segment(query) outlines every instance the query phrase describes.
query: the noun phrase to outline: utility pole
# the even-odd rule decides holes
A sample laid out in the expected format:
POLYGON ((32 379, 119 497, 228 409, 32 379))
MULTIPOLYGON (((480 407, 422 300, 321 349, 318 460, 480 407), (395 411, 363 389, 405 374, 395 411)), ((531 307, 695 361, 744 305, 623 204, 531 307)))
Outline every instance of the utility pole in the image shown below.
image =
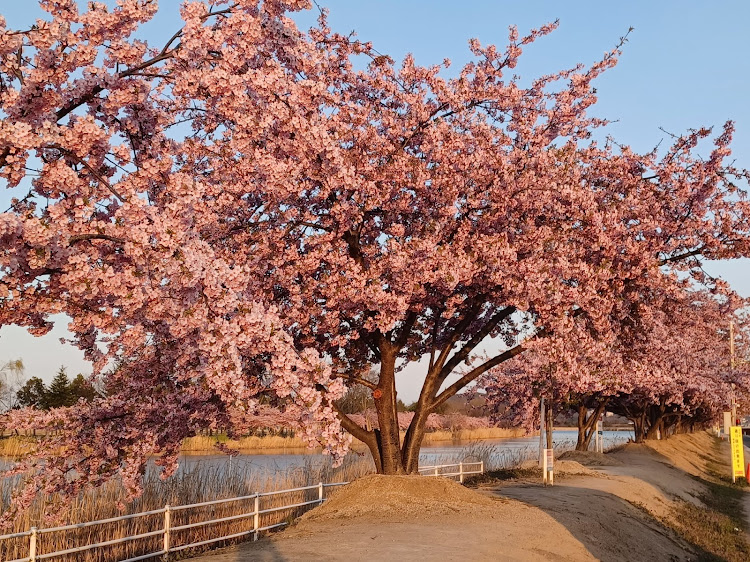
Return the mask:
MULTIPOLYGON (((734 369, 735 365, 734 356, 734 320, 729 320, 729 369, 732 375, 734 375, 734 369)), ((730 403, 732 407, 732 425, 737 425, 737 401, 734 395, 734 383, 732 383, 732 394, 730 403)))

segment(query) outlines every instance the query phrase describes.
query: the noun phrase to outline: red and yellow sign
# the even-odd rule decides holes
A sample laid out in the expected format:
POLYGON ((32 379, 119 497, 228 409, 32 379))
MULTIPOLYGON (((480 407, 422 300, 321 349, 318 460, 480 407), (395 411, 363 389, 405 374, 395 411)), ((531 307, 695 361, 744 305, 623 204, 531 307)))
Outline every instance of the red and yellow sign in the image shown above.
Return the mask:
POLYGON ((732 472, 734 477, 743 477, 745 474, 742 429, 740 426, 732 426, 730 429, 731 457, 732 461, 732 472))

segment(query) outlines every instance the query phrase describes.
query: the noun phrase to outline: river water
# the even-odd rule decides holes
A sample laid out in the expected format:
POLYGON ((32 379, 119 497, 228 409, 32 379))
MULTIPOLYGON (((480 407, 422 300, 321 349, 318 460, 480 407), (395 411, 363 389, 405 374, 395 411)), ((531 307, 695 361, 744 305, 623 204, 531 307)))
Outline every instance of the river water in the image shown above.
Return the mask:
MULTIPOLYGON (((294 471, 316 471, 331 464, 331 458, 314 449, 266 449, 259 451, 244 451, 233 457, 224 454, 206 453, 183 454, 179 460, 178 475, 185 475, 195 471, 221 473, 239 472, 245 474, 254 474, 262 478, 294 471)), ((420 452, 420 466, 484 460, 490 468, 507 468, 512 467, 529 458, 537 458, 539 443, 539 436, 518 438, 490 439, 470 441, 448 441, 423 445, 420 452)), ((574 449, 577 435, 575 430, 557 430, 552 433, 556 454, 574 449)), ((624 443, 633 438, 633 431, 603 431, 604 450, 624 443)), ((372 463, 369 451, 350 451, 351 456, 358 456, 372 463)), ((13 464, 11 460, 0 458, 0 470, 8 469, 13 464)), ((162 470, 151 463, 148 470, 162 470)))
MULTIPOLYGON (((200 469, 205 469, 250 472, 277 473, 300 469, 318 468, 331 463, 331 458, 315 450, 265 450, 257 452, 242 452, 233 458, 223 454, 183 454, 180 460, 178 472, 185 473, 200 469)), ((539 436, 530 437, 469 441, 449 441, 424 445, 420 452, 420 465, 448 464, 461 461, 484 460, 494 467, 511 467, 528 458, 535 458, 538 453, 539 436)), ((577 434, 575 430, 557 430, 552 433, 556 454, 575 448, 577 434)), ((626 442, 634 437, 632 431, 604 431, 603 436, 605 450, 626 442)), ((370 458, 369 452, 352 453, 357 454, 370 458)))

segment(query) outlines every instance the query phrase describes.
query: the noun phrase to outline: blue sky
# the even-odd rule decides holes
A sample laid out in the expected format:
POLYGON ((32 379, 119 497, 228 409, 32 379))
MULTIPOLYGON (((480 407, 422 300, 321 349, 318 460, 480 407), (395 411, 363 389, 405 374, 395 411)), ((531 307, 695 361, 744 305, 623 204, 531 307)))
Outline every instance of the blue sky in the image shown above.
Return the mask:
MULTIPOLYGON (((593 113, 615 121, 607 130, 619 141, 644 152, 666 137, 660 128, 676 133, 702 126, 719 126, 727 119, 735 120, 737 128, 733 149, 738 165, 750 168, 750 112, 747 103, 750 86, 750 33, 746 32, 750 14, 750 2, 742 0, 708 2, 663 0, 616 2, 588 1, 563 2, 555 1, 392 1, 323 0, 318 3, 329 8, 331 27, 341 32, 356 31, 361 39, 372 41, 378 50, 398 60, 411 51, 419 64, 440 63, 446 56, 453 61, 453 71, 469 59, 467 40, 474 36, 484 43, 505 44, 508 25, 516 24, 522 32, 559 18, 560 29, 528 48, 515 72, 528 79, 577 64, 594 62, 617 44, 619 38, 634 26, 619 65, 605 74, 596 84, 600 99, 593 113)), ((67 365, 71 374, 89 369, 75 349, 65 349, 56 341, 66 333, 60 325, 53 335, 35 339, 12 327, 0 328, 0 363, 21 356, 27 365, 27 374, 50 379, 61 364, 67 365)), ((142 35, 155 45, 165 40, 179 27, 178 0, 160 0, 160 14, 144 28, 142 35)), ((750 297, 750 260, 706 265, 708 270, 727 279, 742 295, 750 297)), ((33 0, 0 0, 0 12, 12 27, 28 26, 41 13, 33 0)), ((403 398, 408 401, 415 397, 416 385, 402 388, 403 398)), ((312 22, 316 14, 301 14, 296 19, 304 26, 312 22)), ((9 199, 7 193, 0 193, 0 206, 9 199)))

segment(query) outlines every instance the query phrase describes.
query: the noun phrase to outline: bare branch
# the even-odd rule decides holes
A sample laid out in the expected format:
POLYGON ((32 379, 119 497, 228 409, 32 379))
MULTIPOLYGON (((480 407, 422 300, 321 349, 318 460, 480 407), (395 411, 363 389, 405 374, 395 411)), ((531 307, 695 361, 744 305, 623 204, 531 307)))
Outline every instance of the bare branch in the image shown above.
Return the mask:
POLYGON ((80 242, 85 241, 100 239, 122 244, 126 243, 124 239, 119 238, 103 234, 95 234, 82 234, 71 236, 68 242, 68 246, 71 247, 80 242))

